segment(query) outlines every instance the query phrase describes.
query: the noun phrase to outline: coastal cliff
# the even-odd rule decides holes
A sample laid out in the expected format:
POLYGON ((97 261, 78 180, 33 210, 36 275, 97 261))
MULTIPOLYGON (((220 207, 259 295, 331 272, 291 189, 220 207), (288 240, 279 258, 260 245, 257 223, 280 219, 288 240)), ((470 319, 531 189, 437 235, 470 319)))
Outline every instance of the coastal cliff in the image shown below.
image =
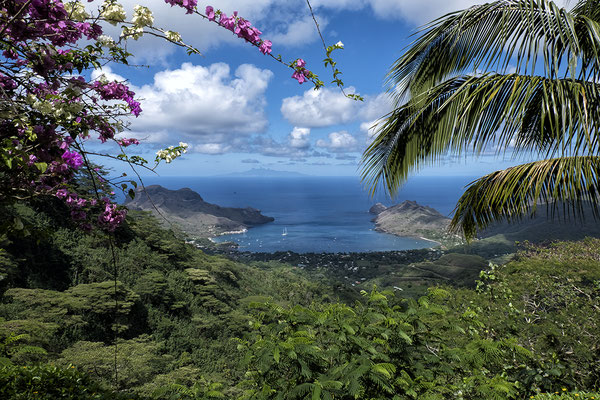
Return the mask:
POLYGON ((190 235, 197 237, 209 237, 229 232, 236 232, 243 231, 254 225, 258 225, 274 221, 274 218, 262 215, 260 210, 251 207, 241 208, 235 208, 223 207, 203 201, 201 195, 188 188, 184 188, 177 190, 170 190, 158 185, 147 186, 145 192, 140 186, 136 190, 136 195, 134 199, 129 199, 124 203, 129 209, 149 211, 155 215, 162 221, 159 212, 171 222, 190 235))

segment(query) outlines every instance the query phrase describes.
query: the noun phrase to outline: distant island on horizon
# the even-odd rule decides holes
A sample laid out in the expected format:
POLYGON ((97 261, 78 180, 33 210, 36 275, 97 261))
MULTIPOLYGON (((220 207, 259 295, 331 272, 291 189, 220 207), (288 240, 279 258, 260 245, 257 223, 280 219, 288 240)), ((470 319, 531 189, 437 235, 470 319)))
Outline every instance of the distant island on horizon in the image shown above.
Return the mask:
POLYGON ((283 171, 275 170, 264 168, 254 168, 246 171, 236 172, 226 174, 212 175, 215 177, 314 177, 314 175, 311 175, 293 171, 283 171))

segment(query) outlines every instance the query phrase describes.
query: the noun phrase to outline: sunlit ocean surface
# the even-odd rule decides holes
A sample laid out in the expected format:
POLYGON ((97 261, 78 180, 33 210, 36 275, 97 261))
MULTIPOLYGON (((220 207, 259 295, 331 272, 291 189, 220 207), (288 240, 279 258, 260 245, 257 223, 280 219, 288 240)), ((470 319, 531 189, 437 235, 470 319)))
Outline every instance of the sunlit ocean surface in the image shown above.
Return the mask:
POLYGON ((374 231, 373 215, 367 212, 374 203, 380 202, 388 206, 407 200, 414 200, 423 205, 429 205, 449 217, 465 185, 474 180, 469 177, 414 177, 404 186, 394 200, 379 192, 373 199, 355 177, 238 178, 231 177, 153 177, 144 179, 145 185, 158 184, 170 189, 188 187, 200 194, 205 201, 228 207, 253 207, 261 210, 263 214, 275 218, 274 222, 250 228, 246 233, 219 236, 213 240, 220 242, 233 241, 238 242, 240 251, 261 252, 292 251, 301 253, 314 252, 360 252, 405 250, 431 247, 433 242, 412 238, 405 238, 374 231))

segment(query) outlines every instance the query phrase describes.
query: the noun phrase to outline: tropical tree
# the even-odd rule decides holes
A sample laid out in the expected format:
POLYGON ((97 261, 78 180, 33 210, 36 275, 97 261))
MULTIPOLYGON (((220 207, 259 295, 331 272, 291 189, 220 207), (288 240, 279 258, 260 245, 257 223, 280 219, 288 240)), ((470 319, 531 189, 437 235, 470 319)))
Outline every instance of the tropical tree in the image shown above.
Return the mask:
POLYGON ((547 204, 551 212, 562 206, 570 217, 583 216, 585 203, 590 202, 594 216, 598 216, 600 156, 598 130, 600 126, 600 87, 597 82, 600 74, 600 0, 580 0, 569 11, 548 0, 501 0, 449 14, 423 27, 406 51, 392 66, 388 74, 388 85, 396 106, 376 127, 376 138, 363 155, 363 179, 374 192, 382 181, 389 192, 395 192, 411 173, 425 165, 438 162, 449 154, 481 153, 492 151, 519 159, 527 158, 535 161, 494 172, 472 182, 458 201, 451 227, 462 232, 469 238, 494 221, 505 220, 511 221, 535 213, 536 205, 547 204))
MULTIPOLYGON (((123 161, 133 168, 145 168, 152 171, 163 161, 169 163, 186 152, 188 145, 182 142, 158 151, 153 163, 137 155, 128 155, 127 147, 140 144, 139 139, 123 137, 131 122, 128 118, 141 116, 142 106, 126 82, 112 81, 104 74, 94 79, 92 72, 101 73, 104 66, 128 66, 133 55, 126 50, 128 40, 135 40, 150 35, 185 49, 191 55, 201 52, 184 42, 180 34, 155 25, 153 12, 147 6, 137 5, 133 7, 133 15, 128 19, 124 6, 117 0, 88 1, 68 0, 0 0, 0 207, 9 208, 18 202, 57 198, 67 204, 72 220, 88 232, 96 226, 111 233, 124 221, 126 212, 99 192, 119 189, 133 197, 138 183, 124 174, 109 180, 93 165, 92 158, 101 157, 123 161), (89 151, 85 147, 96 138, 102 143, 110 142, 119 147, 117 151, 89 151), (93 189, 87 193, 77 193, 72 186, 76 177, 84 177, 93 189), (104 33, 115 32, 108 25, 118 27, 120 34, 116 39, 104 33)), ((311 82, 317 89, 325 84, 311 71, 301 57, 288 61, 272 54, 272 41, 261 38, 262 32, 235 11, 229 16, 210 5, 200 11, 195 0, 163 0, 167 5, 181 7, 185 13, 218 25, 255 47, 265 55, 293 70, 292 77, 300 83, 311 82)), ((328 47, 323 40, 326 66, 331 68, 335 84, 343 91, 343 83, 331 53, 344 47, 340 42, 328 47)), ((23 222, 17 217, 5 218, 0 225, 0 232, 23 231, 23 222)), ((350 99, 361 100, 358 94, 346 94, 350 99)))

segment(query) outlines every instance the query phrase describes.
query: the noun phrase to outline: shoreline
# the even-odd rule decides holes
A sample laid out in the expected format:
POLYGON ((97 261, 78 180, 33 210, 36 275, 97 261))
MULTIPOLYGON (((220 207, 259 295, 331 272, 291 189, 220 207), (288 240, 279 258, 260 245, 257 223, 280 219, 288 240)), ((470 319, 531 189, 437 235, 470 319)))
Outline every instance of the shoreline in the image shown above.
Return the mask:
POLYGON ((247 232, 249 230, 246 228, 243 229, 234 231, 227 231, 217 234, 214 236, 208 237, 209 240, 214 243, 218 243, 220 242, 216 242, 214 239, 220 236, 228 235, 233 234, 242 234, 247 232))
POLYGON ((436 240, 426 238, 421 236, 417 236, 418 239, 419 237, 419 239, 435 243, 439 246, 442 246, 442 243, 436 240))
MULTIPOLYGON (((409 236, 397 235, 386 232, 378 231, 381 233, 390 234, 401 238, 420 239, 432 243, 432 247, 416 248, 397 250, 391 249, 393 250, 360 251, 346 252, 342 251, 336 252, 299 252, 291 250, 280 250, 268 252, 262 251, 257 251, 241 250, 237 248, 228 250, 233 252, 239 254, 249 253, 252 254, 270 254, 289 253, 302 255, 303 254, 341 255, 356 254, 387 253, 407 252, 424 250, 429 251, 437 251, 443 248, 443 244, 435 240, 419 236, 409 236)), ((219 245, 225 243, 234 243, 239 245, 234 238, 226 242, 217 242, 215 239, 219 236, 230 234, 239 234, 247 232, 247 228, 246 230, 225 232, 215 236, 209 237, 208 239, 212 244, 219 245)))
MULTIPOLYGON (((440 242, 436 240, 427 238, 422 236, 414 235, 402 235, 387 231, 377 226, 374 229, 374 231, 391 235, 398 236, 396 237, 409 238, 418 239, 426 241, 435 243, 437 247, 438 246, 442 246, 444 245, 440 242)), ((436 246, 432 247, 433 248, 436 246)))

